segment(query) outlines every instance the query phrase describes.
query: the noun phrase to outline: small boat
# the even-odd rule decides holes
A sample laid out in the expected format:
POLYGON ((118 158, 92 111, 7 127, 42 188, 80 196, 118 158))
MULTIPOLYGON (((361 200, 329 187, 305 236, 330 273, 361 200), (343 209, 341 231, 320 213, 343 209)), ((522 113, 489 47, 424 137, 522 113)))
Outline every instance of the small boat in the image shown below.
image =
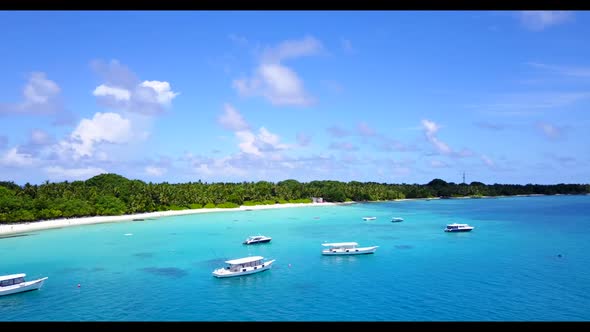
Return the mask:
POLYGON ((0 296, 36 290, 40 289, 43 286, 44 282, 48 277, 43 278, 31 281, 25 281, 26 274, 20 273, 21 274, 16 274, 0 276, 0 296))
POLYGON ((375 252, 378 246, 364 247, 358 247, 358 243, 354 242, 345 242, 341 243, 325 243, 321 245, 328 248, 321 251, 323 255, 350 255, 367 254, 371 254, 375 252))
POLYGON ((395 217, 393 218, 392 218, 391 222, 399 222, 404 221, 404 219, 400 217, 395 217))
POLYGON ((448 224, 444 230, 446 232, 468 232, 473 230, 475 228, 467 224, 452 223, 454 224, 448 224))
POLYGON ((362 219, 366 221, 375 220, 378 218, 374 217, 363 217, 362 219))
POLYGON ((264 257, 260 256, 252 256, 232 260, 224 261, 227 265, 226 267, 217 269, 212 272, 213 276, 220 278, 239 276, 243 275, 247 275, 264 271, 270 269, 272 265, 275 260, 264 261, 264 257))
POLYGON ((244 240, 243 244, 250 245, 250 244, 267 243, 271 241, 272 239, 271 237, 260 235, 256 235, 258 236, 250 236, 244 240))

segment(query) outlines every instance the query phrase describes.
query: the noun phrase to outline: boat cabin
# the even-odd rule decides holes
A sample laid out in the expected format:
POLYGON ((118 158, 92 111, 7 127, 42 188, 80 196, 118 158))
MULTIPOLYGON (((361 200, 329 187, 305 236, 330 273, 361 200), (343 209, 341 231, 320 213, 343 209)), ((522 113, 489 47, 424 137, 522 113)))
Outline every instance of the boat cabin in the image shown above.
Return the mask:
POLYGON ((357 247, 358 245, 358 243, 354 242, 344 242, 340 243, 326 243, 322 244, 322 246, 329 247, 330 250, 341 249, 353 249, 357 247))
POLYGON ((253 256, 249 257, 226 261, 225 263, 229 265, 224 269, 234 272, 245 271, 245 269, 249 267, 254 267, 256 270, 256 267, 262 265, 264 268, 263 259, 265 259, 261 256, 253 256))
POLYGON ((15 274, 11 275, 8 275, 0 277, 0 287, 4 287, 16 285, 20 284, 25 282, 24 278, 27 274, 15 274))

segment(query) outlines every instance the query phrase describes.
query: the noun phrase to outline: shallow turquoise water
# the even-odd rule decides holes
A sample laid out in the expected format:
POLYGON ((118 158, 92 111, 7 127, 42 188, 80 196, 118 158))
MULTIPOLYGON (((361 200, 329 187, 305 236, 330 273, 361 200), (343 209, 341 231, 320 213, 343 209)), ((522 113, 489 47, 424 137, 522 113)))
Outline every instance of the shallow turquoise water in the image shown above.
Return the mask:
POLYGON ((27 273, 28 279, 49 276, 42 290, 0 297, 0 320, 5 321, 579 321, 590 321, 590 196, 542 196, 487 199, 464 199, 367 203, 342 206, 316 206, 256 211, 224 212, 172 217, 143 221, 102 224, 33 232, 26 236, 0 239, 0 274, 27 273), (226 259, 257 255, 277 259, 271 270, 254 275, 224 279, 214 278, 210 273, 226 259), (361 246, 380 245, 375 254, 343 257, 321 256, 322 242, 357 241, 361 246), (476 227, 471 233, 445 233, 442 228, 450 222, 468 223, 476 227), (273 237, 272 243, 250 246, 240 244, 247 236, 261 233, 273 237), (391 217, 404 217, 404 222, 391 223, 391 217), (377 216, 375 221, 362 221, 363 216, 377 216))

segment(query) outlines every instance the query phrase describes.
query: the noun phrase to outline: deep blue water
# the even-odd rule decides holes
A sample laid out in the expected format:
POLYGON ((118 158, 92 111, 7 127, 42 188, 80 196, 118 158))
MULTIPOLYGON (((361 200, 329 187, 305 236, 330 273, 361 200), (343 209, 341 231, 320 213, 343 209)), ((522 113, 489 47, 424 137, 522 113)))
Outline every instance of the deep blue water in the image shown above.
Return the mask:
POLYGON ((0 239, 0 274, 27 273, 27 279, 49 276, 42 290, 0 297, 0 321, 398 321, 590 321, 590 196, 541 196, 480 199, 425 200, 353 204, 342 206, 318 206, 252 211, 210 213, 131 222, 110 223, 32 232, 25 236, 0 239), (213 278, 211 272, 226 260, 256 254, 277 260, 272 269, 255 275, 224 279, 213 278), (357 241, 361 246, 380 245, 375 254, 343 257, 320 255, 322 242, 357 241), (273 237, 271 243, 252 246, 241 245, 245 237, 261 233, 273 237), (442 229, 451 222, 470 223, 475 229, 468 233, 446 233, 442 229), (404 217, 404 222, 391 223, 391 217, 404 217), (363 216, 377 216, 375 221, 363 221, 363 216))

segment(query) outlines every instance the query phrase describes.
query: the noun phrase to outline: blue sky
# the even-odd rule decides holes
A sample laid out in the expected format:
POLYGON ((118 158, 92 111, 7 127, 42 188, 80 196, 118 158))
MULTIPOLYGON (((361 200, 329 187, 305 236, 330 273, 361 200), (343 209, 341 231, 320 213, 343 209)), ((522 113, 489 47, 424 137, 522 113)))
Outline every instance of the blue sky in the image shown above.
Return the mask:
POLYGON ((325 180, 424 184, 435 178, 460 184, 464 171, 468 182, 515 184, 589 183, 590 167, 590 42, 589 12, 527 11, 314 11, 8 11, 0 12, 0 38, 2 45, 0 92, 0 180, 21 184, 81 180, 106 172, 146 181, 175 183, 201 180, 206 182, 279 181, 293 178, 300 181, 325 180))

